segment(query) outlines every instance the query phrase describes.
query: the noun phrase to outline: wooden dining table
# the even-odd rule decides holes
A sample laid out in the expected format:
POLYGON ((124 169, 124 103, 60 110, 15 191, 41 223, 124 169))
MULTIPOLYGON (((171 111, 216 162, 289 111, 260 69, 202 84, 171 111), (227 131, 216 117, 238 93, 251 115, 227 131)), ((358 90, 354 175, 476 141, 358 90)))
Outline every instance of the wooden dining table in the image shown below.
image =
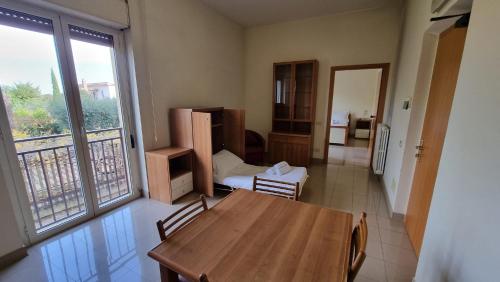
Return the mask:
POLYGON ((297 201, 290 200, 247 190, 239 189, 234 192, 181 229, 174 233, 147 254, 159 262, 162 281, 176 281, 179 274, 191 280, 197 280, 203 273, 211 281, 345 281, 347 275, 352 226, 352 214, 297 201))

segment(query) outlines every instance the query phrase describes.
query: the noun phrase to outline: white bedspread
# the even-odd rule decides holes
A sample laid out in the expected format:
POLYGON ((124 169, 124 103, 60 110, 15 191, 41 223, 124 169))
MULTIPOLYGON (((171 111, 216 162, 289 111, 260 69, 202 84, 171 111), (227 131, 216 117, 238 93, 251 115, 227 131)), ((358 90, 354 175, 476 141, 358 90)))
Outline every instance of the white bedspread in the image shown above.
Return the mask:
POLYGON ((262 166, 256 166, 243 163, 224 175, 218 175, 214 176, 214 182, 234 188, 241 188, 249 190, 253 190, 253 177, 256 176, 263 178, 293 183, 299 182, 299 195, 301 194, 302 188, 308 177, 307 171, 305 167, 293 167, 292 171, 280 176, 266 173, 266 170, 270 167, 262 166))

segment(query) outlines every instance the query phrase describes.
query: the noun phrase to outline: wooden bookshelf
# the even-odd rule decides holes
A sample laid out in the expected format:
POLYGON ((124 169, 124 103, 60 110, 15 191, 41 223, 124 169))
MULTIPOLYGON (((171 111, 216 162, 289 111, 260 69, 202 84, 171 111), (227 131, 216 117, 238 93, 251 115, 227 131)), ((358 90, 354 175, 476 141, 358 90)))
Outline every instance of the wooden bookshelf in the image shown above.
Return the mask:
POLYGON ((312 154, 313 136, 315 117, 316 93, 317 83, 318 63, 315 59, 314 60, 298 61, 275 63, 273 75, 273 112, 272 127, 273 131, 269 135, 269 156, 271 162, 278 162, 284 160, 293 165, 300 165, 305 166, 309 165, 312 154), (302 154, 298 157, 294 154, 302 154), (285 134, 289 134, 288 138, 285 134))

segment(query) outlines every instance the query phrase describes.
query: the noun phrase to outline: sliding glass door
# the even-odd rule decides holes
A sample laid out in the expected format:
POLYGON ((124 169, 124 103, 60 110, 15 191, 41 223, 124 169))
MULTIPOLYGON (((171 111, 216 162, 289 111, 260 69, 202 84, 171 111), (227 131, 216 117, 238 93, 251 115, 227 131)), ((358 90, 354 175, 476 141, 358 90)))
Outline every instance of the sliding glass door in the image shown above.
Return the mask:
POLYGON ((55 14, 29 10, 29 8, 16 6, 3 7, 0 2, 0 85, 1 95, 0 114, 3 143, 8 159, 0 164, 9 166, 16 184, 16 191, 25 219, 28 236, 32 242, 42 239, 56 232, 99 214, 137 196, 133 189, 129 159, 132 152, 130 141, 130 132, 124 51, 121 32, 63 17, 55 14))
POLYGON ((88 146, 94 184, 96 190, 97 208, 101 208, 121 198, 127 198, 131 193, 125 136, 127 131, 126 123, 127 119, 122 110, 120 81, 118 81, 115 45, 119 39, 111 34, 84 27, 76 23, 63 20, 63 25, 67 31, 67 49, 71 54, 69 60, 75 72, 78 88, 78 107, 82 110, 85 136, 88 146))
POLYGON ((0 9, 0 37, 4 43, 0 45, 0 84, 4 106, 14 142, 20 171, 25 181, 26 191, 35 229, 41 231, 50 226, 88 213, 87 204, 82 186, 82 180, 80 166, 77 160, 72 123, 68 114, 67 92, 62 89, 61 65, 58 57, 52 20, 5 9, 0 9))

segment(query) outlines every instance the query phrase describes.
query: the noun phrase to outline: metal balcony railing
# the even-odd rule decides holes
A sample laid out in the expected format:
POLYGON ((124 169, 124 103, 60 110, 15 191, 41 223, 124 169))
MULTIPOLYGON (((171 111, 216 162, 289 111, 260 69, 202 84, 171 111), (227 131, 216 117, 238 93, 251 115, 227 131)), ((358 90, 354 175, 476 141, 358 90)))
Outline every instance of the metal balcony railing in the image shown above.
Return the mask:
MULTIPOLYGON (((15 140, 19 162, 24 179, 35 224, 37 231, 86 212, 86 204, 78 167, 84 164, 78 164, 71 134, 62 134, 49 136, 15 140)), ((93 175, 99 207, 116 199, 130 194, 127 163, 123 141, 122 128, 114 128, 104 130, 88 131, 87 136, 93 175)))

